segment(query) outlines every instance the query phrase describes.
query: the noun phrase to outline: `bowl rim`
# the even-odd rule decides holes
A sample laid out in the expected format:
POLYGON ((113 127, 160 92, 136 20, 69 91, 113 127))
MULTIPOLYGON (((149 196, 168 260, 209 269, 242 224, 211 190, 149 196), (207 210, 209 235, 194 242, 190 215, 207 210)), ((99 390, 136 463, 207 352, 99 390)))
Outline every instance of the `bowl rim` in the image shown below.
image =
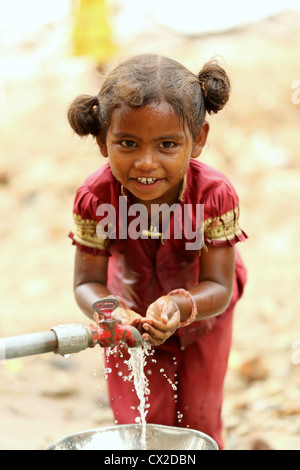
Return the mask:
MULTIPOLYGON (((76 436, 83 435, 87 435, 91 433, 114 431, 119 427, 125 429, 136 428, 134 429, 142 428, 143 425, 139 423, 131 423, 127 424, 117 424, 109 426, 92 428, 70 434, 59 439, 51 443, 45 450, 52 450, 56 445, 61 444, 66 440, 76 436)), ((146 423, 146 429, 163 429, 172 431, 177 430, 185 434, 189 434, 191 433, 202 438, 206 441, 209 441, 216 450, 220 449, 219 448, 217 442, 213 438, 207 434, 201 431, 189 428, 180 427, 164 425, 152 423, 146 423)))

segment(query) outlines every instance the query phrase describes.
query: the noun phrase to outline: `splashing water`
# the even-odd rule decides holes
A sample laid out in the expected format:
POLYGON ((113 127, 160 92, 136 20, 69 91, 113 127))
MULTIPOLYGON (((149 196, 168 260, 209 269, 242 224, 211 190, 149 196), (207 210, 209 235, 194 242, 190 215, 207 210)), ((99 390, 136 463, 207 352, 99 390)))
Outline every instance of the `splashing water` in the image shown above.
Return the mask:
MULTIPOLYGON (((138 399, 139 399, 140 403, 138 407, 139 415, 136 419, 136 423, 141 423, 142 427, 141 438, 141 449, 146 450, 146 416, 148 412, 149 404, 147 404, 147 396, 149 395, 150 391, 148 387, 149 381, 144 372, 144 368, 147 363, 146 358, 154 353, 149 343, 143 341, 142 347, 128 348, 129 359, 124 361, 128 366, 129 374, 128 376, 123 376, 123 380, 132 381, 134 385, 138 399)), ((122 358, 123 356, 118 346, 114 348, 105 348, 105 353, 107 356, 115 354, 118 347, 118 353, 122 358)), ((107 374, 112 372, 111 368, 106 367, 104 370, 104 377, 107 378, 107 374)), ((122 372, 118 371, 117 374, 122 377, 122 372)))
MULTIPOLYGON (((171 379, 169 378, 168 377, 166 373, 164 373, 164 369, 162 368, 161 367, 160 371, 166 379, 171 386, 174 391, 178 390, 177 389, 177 385, 176 385, 178 382, 173 383, 171 379)), ((175 377, 178 374, 174 374, 175 377)), ((175 395, 174 396, 175 398, 175 395)))
POLYGON ((141 449, 144 450, 146 449, 146 416, 148 412, 147 407, 147 396, 149 395, 150 391, 148 387, 149 381, 144 372, 144 368, 147 362, 145 358, 152 353, 151 346, 147 342, 143 342, 142 347, 128 349, 130 357, 128 361, 124 361, 128 366, 130 372, 126 380, 133 380, 133 381, 137 395, 140 401, 138 408, 140 416, 136 420, 137 422, 141 422, 142 426, 141 441, 141 449))
MULTIPOLYGON (((123 376, 123 380, 132 381, 138 398, 140 403, 137 408, 139 413, 135 420, 137 423, 141 423, 142 427, 141 436, 141 450, 146 450, 146 418, 150 404, 147 403, 148 397, 150 393, 149 386, 149 380, 144 371, 147 361, 148 356, 154 355, 154 351, 149 343, 143 341, 142 347, 128 348, 129 358, 128 360, 124 360, 124 362, 128 367, 129 372, 128 376, 123 375, 121 371, 115 371, 119 376, 123 376)), ((160 367, 159 371, 166 379, 172 388, 174 392, 177 391, 177 373, 174 374, 174 382, 168 377, 164 369, 160 367)), ((122 359, 123 355, 121 349, 117 346, 113 348, 105 348, 105 354, 108 356, 117 353, 122 359)), ((104 375, 106 379, 108 374, 113 370, 107 366, 104 370, 104 375)), ((183 416, 181 412, 177 411, 178 424, 181 422, 183 416)), ((151 358, 151 363, 157 363, 156 358, 151 358)), ((177 403, 178 394, 174 394, 175 403, 177 403)), ((173 357, 174 364, 177 364, 176 357, 173 357)), ((119 363, 114 366, 118 369, 119 363)), ((116 419, 115 424, 119 423, 116 419)), ((147 372, 150 375, 151 370, 147 372)))

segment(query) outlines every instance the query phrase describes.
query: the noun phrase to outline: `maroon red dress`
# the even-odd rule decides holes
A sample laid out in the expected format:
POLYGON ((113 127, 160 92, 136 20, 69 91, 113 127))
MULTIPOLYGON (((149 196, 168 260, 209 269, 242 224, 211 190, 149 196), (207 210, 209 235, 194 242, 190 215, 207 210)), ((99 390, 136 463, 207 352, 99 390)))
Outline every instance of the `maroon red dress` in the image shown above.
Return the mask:
MULTIPOLYGON (((111 293, 124 298, 133 310, 144 316, 149 305, 159 297, 177 288, 189 289, 197 284, 201 265, 201 251, 213 246, 231 246, 248 238, 239 226, 239 201, 235 189, 224 174, 193 158, 184 181, 176 208, 165 233, 157 239, 141 237, 134 239, 124 234, 124 225, 135 219, 130 213, 130 196, 126 194, 112 174, 108 163, 89 177, 77 192, 74 204, 74 230, 69 234, 78 249, 101 256, 109 256, 108 281, 107 286, 111 293), (201 246, 188 245, 192 238, 182 230, 182 237, 174 236, 176 225, 188 205, 194 209, 198 204, 203 204, 204 220, 197 219, 196 210, 192 210, 191 225, 194 234, 198 228, 203 235, 201 246), (115 209, 115 218, 110 219, 109 238, 104 239, 99 223, 104 215, 97 215, 104 204, 115 209), (128 219, 124 222, 124 208, 127 208, 128 219)), ((178 329, 163 345, 155 348, 155 355, 149 358, 145 370, 148 375, 150 393, 148 399, 150 405, 146 422, 166 425, 187 427, 207 433, 217 441, 219 448, 223 447, 221 414, 223 395, 223 385, 231 343, 233 309, 242 294, 246 280, 246 270, 237 251, 233 294, 229 307, 219 316, 196 322, 178 329), (177 384, 175 392, 170 383, 177 384)), ((128 375, 126 351, 122 350, 123 358, 111 356, 107 359, 112 372, 107 376, 111 403, 118 424, 134 423, 137 416, 138 399, 131 383, 122 378, 128 375)))

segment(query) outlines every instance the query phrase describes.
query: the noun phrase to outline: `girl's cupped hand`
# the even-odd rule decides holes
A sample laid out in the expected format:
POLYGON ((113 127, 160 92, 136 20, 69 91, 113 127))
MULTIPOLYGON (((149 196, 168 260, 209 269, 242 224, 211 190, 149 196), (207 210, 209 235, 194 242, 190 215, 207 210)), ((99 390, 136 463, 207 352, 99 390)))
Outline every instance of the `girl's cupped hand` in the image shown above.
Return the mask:
POLYGON ((159 298, 148 307, 145 317, 140 320, 140 323, 144 331, 142 335, 143 339, 153 345, 157 346, 164 343, 176 330, 179 326, 180 322, 180 311, 178 306, 174 300, 169 296, 163 296, 159 298))

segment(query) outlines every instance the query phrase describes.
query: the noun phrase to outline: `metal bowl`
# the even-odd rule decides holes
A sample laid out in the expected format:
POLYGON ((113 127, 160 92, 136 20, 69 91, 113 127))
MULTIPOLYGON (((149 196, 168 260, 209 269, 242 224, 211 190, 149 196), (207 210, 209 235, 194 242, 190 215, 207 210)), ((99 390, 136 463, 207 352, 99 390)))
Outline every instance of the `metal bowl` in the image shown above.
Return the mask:
MULTIPOLYGON (((51 444, 46 450, 143 450, 141 441, 142 425, 130 424, 126 425, 119 425, 89 430, 74 434, 68 436, 51 444)), ((152 424, 146 424, 146 450, 218 450, 218 445, 211 437, 199 431, 190 429, 152 424)))

